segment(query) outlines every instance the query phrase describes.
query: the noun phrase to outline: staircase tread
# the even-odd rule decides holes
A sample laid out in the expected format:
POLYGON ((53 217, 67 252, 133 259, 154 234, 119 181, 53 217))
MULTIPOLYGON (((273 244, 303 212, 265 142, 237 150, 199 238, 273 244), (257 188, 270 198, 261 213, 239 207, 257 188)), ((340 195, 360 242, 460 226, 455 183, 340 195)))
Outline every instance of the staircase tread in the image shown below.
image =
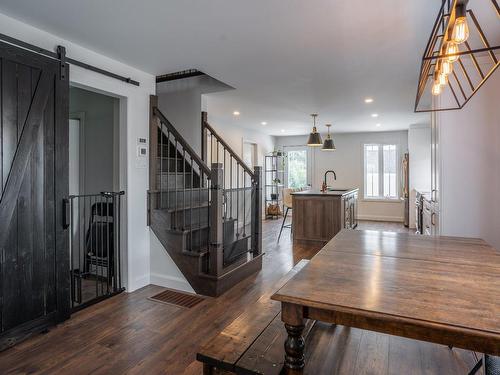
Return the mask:
POLYGON ((192 209, 205 208, 210 206, 208 205, 210 204, 206 203, 205 204, 189 206, 172 208, 163 209, 165 210, 169 213, 170 213, 178 211, 183 211, 192 209))

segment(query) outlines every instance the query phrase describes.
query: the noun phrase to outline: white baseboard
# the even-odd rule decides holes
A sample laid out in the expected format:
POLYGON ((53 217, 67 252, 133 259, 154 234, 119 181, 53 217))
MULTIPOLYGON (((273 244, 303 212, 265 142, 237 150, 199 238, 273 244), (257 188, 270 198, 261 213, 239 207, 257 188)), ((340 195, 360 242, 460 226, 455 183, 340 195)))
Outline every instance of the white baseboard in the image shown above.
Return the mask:
POLYGON ((128 285, 126 289, 127 292, 132 292, 134 291, 150 284, 150 275, 148 274, 135 278, 135 279, 132 284, 133 285, 128 285))
POLYGON ((358 219, 361 220, 376 221, 395 222, 404 222, 404 217, 388 216, 362 215, 358 215, 358 219))
POLYGON ((189 283, 184 279, 177 277, 152 273, 150 279, 150 283, 156 285, 172 289, 184 291, 186 292, 195 293, 195 292, 189 283))

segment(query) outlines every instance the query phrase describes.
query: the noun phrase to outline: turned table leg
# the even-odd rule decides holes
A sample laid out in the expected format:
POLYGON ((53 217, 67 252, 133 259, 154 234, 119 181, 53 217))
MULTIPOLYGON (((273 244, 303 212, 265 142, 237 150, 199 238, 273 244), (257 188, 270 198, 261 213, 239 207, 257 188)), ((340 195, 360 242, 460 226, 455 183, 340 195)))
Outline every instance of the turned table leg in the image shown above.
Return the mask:
POLYGON ((304 355, 305 341, 302 335, 304 328, 303 308, 300 306, 287 303, 282 303, 282 320, 285 324, 288 335, 284 345, 285 351, 285 359, 284 366, 286 374, 301 374, 304 367, 304 355))

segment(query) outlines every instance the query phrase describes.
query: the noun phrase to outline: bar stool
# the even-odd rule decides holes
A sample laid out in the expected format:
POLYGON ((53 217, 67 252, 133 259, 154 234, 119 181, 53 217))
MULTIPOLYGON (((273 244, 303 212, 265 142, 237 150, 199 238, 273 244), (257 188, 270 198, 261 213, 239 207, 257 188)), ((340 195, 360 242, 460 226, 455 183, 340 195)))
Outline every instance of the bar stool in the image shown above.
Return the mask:
POLYGON ((283 190, 283 204, 286 209, 278 238, 278 242, 279 242, 282 232, 283 228, 290 228, 292 231, 292 225, 291 223, 286 225, 285 224, 289 210, 292 209, 292 202, 293 202, 291 193, 294 191, 299 191, 299 189, 295 189, 287 188, 283 190))

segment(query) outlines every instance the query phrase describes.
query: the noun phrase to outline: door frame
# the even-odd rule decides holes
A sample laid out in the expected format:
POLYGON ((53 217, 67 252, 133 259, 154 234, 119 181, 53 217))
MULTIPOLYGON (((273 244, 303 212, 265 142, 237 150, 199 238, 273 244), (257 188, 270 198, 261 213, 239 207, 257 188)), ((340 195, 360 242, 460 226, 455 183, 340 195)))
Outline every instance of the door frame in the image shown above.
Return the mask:
POLYGON ((85 112, 82 111, 80 112, 69 113, 69 120, 79 120, 79 194, 85 194, 86 188, 85 190, 85 186, 86 156, 87 158, 86 151, 85 126, 85 112))

